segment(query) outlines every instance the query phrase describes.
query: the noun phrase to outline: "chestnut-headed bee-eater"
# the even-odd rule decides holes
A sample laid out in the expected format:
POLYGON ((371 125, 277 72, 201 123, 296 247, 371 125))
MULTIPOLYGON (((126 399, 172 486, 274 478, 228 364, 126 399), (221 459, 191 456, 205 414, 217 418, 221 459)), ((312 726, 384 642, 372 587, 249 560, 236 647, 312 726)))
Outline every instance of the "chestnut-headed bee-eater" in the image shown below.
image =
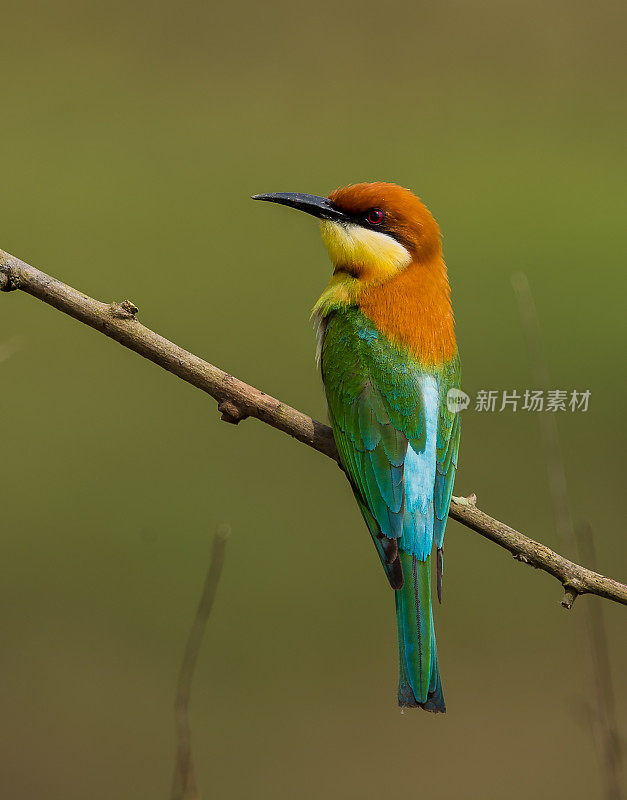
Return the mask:
POLYGON ((437 656, 431 598, 431 552, 436 545, 437 594, 441 601, 444 533, 457 463, 460 426, 458 413, 447 406, 447 392, 459 388, 460 370, 447 272, 443 258, 439 227, 430 212, 413 193, 392 183, 359 183, 335 191, 327 197, 295 193, 261 194, 254 198, 293 207, 319 218, 322 236, 334 267, 333 275, 313 310, 318 340, 318 354, 332 428, 340 458, 390 584, 395 591, 400 668, 398 705, 444 713, 445 706, 437 656))

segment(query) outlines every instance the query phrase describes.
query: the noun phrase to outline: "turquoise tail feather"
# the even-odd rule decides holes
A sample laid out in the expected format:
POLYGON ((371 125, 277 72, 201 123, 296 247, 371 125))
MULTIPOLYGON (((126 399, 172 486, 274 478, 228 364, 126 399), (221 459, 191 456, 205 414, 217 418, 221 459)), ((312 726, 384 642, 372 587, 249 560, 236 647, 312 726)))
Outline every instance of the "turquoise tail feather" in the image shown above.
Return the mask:
POLYGON ((438 664, 431 600, 430 555, 425 561, 420 561, 408 553, 401 551, 400 556, 404 578, 403 586, 395 592, 399 651, 399 679, 398 702, 401 707, 420 707, 433 712, 442 712, 446 710, 438 664))

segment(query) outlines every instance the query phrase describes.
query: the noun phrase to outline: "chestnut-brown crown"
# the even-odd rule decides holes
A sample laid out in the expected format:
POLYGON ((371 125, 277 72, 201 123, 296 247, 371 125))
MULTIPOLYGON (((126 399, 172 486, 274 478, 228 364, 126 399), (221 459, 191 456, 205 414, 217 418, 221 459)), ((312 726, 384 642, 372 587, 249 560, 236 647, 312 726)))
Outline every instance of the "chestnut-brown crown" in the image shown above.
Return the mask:
POLYGON ((441 252, 441 237, 438 225, 429 211, 417 196, 407 189, 392 183, 375 182, 354 184, 337 189, 329 195, 329 199, 334 206, 343 212, 364 220, 363 224, 392 236, 407 248, 413 256, 419 259, 426 258, 441 252), (379 209, 384 215, 380 223, 371 224, 368 220, 368 212, 379 209))

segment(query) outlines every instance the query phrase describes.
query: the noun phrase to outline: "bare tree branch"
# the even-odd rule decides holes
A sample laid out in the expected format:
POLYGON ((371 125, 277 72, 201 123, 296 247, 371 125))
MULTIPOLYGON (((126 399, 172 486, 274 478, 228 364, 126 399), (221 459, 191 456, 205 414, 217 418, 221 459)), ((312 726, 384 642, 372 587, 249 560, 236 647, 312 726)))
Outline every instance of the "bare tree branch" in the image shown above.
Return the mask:
POLYGON ((216 533, 213 542, 209 566, 204 586, 195 617, 187 641, 179 674, 175 703, 175 712, 177 739, 177 749, 171 796, 171 800, 200 800, 201 796, 198 787, 193 758, 189 712, 192 681, 203 637, 213 606, 223 566, 226 543, 230 530, 229 525, 220 525, 216 533))
MULTIPOLYGON (((558 579, 566 591, 578 594, 591 593, 627 605, 627 585, 585 568, 563 557, 546 546, 527 537, 518 531, 484 513, 473 505, 472 498, 454 498, 449 512, 450 516, 491 541, 510 551, 516 560, 543 570, 558 579)), ((566 597, 561 603, 568 609, 573 604, 567 605, 566 597)))
MULTIPOLYGON (((137 307, 129 301, 108 304, 97 301, 10 255, 0 250, 0 291, 22 290, 104 334, 207 393, 217 400, 223 420, 236 424, 250 416, 286 433, 339 463, 332 431, 329 427, 230 375, 155 333, 137 321, 137 307)), ((572 562, 476 508, 472 499, 454 498, 448 514, 464 525, 508 550, 520 561, 541 569, 557 578, 571 595, 590 593, 627 605, 627 586, 572 562)))

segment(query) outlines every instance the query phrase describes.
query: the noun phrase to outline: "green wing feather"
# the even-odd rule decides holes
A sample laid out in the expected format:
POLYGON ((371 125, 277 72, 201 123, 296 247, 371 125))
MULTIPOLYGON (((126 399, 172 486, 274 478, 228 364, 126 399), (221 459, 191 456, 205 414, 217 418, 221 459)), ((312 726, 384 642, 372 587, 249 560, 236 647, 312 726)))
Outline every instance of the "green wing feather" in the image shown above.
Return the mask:
POLYGON ((376 521, 380 535, 394 539, 404 538, 402 546, 424 560, 434 541, 441 548, 456 466, 459 435, 459 415, 448 410, 445 399, 448 390, 459 385, 459 363, 457 358, 439 368, 427 368, 408 352, 390 342, 358 309, 350 308, 333 314, 328 320, 322 350, 321 364, 331 421, 342 463, 357 495, 376 521), (427 431, 425 402, 420 382, 429 374, 435 378, 439 392, 434 481, 422 497, 412 499, 404 484, 409 446, 414 454, 425 454, 427 431))
POLYGON ((433 536, 437 551, 437 592, 440 603, 442 596, 443 560, 443 546, 445 530, 457 466, 460 435, 460 413, 449 409, 445 398, 450 389, 459 388, 461 377, 459 358, 457 357, 446 366, 442 375, 442 387, 436 451, 436 469, 434 493, 434 525, 433 536))
POLYGON ((330 416, 339 455, 396 598, 400 662, 399 704, 437 711, 445 710, 438 666, 430 594, 430 554, 434 542, 438 552, 438 596, 441 592, 442 544, 456 467, 459 438, 459 414, 448 410, 445 397, 450 388, 459 387, 459 358, 437 367, 428 367, 386 338, 356 307, 336 311, 327 318, 321 356, 321 365, 330 416))

